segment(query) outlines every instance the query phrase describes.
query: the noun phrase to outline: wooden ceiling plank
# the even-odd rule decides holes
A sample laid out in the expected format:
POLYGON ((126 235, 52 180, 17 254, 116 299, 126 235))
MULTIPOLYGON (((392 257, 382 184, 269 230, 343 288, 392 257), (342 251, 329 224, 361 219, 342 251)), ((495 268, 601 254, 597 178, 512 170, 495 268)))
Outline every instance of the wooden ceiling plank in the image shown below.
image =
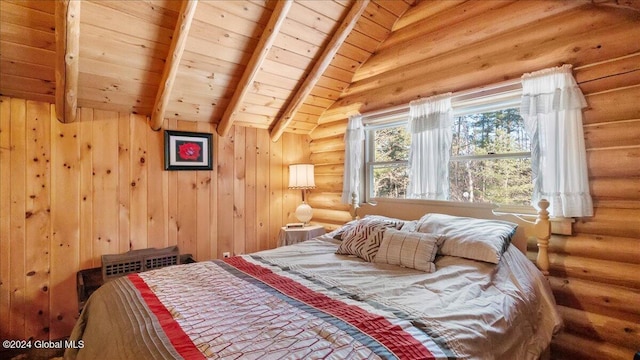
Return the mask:
POLYGON ((1 35, 3 40, 5 41, 48 50, 55 51, 55 34, 52 32, 47 32, 27 27, 6 22, 2 22, 2 31, 1 35))
POLYGON ((137 17, 113 8, 105 6, 100 2, 88 1, 84 1, 82 25, 89 24, 96 27, 102 28, 112 33, 109 37, 118 37, 122 34, 160 43, 168 45, 172 43, 172 37, 173 33, 171 29, 166 28, 149 23, 137 17))
POLYGON ((338 2, 310 0, 300 0, 296 3, 303 8, 309 9, 302 12, 296 11, 297 20, 307 24, 311 27, 318 28, 328 34, 334 33, 336 26, 336 22, 349 10, 350 6, 337 3, 338 2))
POLYGON ((180 6, 176 6, 181 3, 170 1, 162 4, 154 4, 144 1, 132 1, 110 0, 100 0, 100 5, 106 7, 122 12, 146 22, 172 31, 180 6), (165 6, 174 7, 172 8, 166 8, 165 6))
POLYGON ((265 9, 271 11, 269 7, 254 1, 240 0, 233 0, 235 1, 217 2, 208 2, 211 6, 220 8, 224 13, 231 14, 240 18, 259 23, 265 23, 269 20, 265 16, 265 9))
MULTIPOLYGON (((110 104, 126 106, 131 108, 135 107, 142 108, 151 109, 153 105, 154 97, 137 94, 131 94, 114 91, 108 91, 103 89, 87 88, 83 88, 82 97, 78 100, 79 106, 83 106, 88 101, 99 102, 105 105, 110 104)), ((145 113, 146 114, 151 113, 149 112, 145 113)))
POLYGON ((250 37, 235 32, 224 29, 206 22, 194 19, 190 32, 190 38, 196 38, 210 42, 229 48, 241 51, 244 51, 248 48, 253 48, 258 44, 258 38, 250 37))
POLYGON ((306 72, 304 68, 300 68, 292 66, 271 60, 267 58, 264 63, 264 69, 268 69, 272 71, 277 71, 278 75, 285 78, 289 79, 298 80, 306 76, 306 72))
POLYGON ((156 90, 161 78, 161 73, 147 72, 146 70, 129 67, 119 64, 109 63, 98 60, 87 58, 82 58, 80 62, 80 72, 82 75, 89 74, 104 76, 114 79, 113 81, 119 81, 130 80, 154 86, 156 90))
POLYGON ((55 3, 50 1, 41 1, 33 0, 29 1, 21 0, 2 0, 2 3, 10 3, 34 10, 35 10, 49 14, 53 16, 55 12, 55 3))
POLYGON ((0 92, 0 96, 4 96, 17 98, 24 99, 29 99, 35 101, 50 103, 54 103, 54 96, 52 95, 42 94, 30 92, 27 92, 19 90, 9 89, 3 88, 0 92))
POLYGON ((160 130, 164 121, 164 114, 171 92, 187 40, 190 27, 194 16, 198 1, 193 0, 183 2, 173 36, 167 60, 159 86, 151 119, 150 125, 153 130, 160 130))
MULTIPOLYGON (((80 88, 93 89, 104 91, 106 93, 112 93, 127 94, 134 98, 141 94, 154 94, 157 89, 157 85, 151 85, 140 82, 127 79, 115 79, 110 77, 88 73, 81 73, 78 84, 80 88)), ((79 99, 84 98, 84 94, 80 94, 79 99)), ((153 97, 151 101, 155 100, 153 97)))
POLYGON ((204 22, 229 32, 233 32, 248 37, 258 39, 263 32, 264 27, 259 18, 251 20, 236 15, 226 10, 224 7, 225 2, 210 1, 206 1, 201 4, 203 8, 196 15, 196 20, 204 22))
POLYGON ((365 50, 372 49, 377 49, 382 42, 371 37, 363 33, 357 29, 354 29, 349 35, 345 42, 350 44, 354 46, 365 50))
POLYGON ((206 40, 191 36, 190 37, 186 49, 188 51, 192 53, 203 55, 207 57, 228 62, 234 64, 243 64, 248 63, 251 53, 241 49, 230 48, 210 40, 206 40))
POLYGON ((309 66, 311 62, 309 58, 278 46, 275 43, 268 55, 267 58, 276 62, 292 66, 303 69, 309 66))
POLYGON ((256 81, 251 86, 251 92, 258 95, 274 97, 280 99, 287 99, 291 95, 291 91, 285 89, 279 88, 270 84, 265 83, 261 83, 256 81))
POLYGON ((2 73, 5 74, 29 78, 39 79, 44 81, 53 82, 55 81, 55 77, 53 69, 45 66, 9 60, 0 57, 0 69, 2 69, 2 73))
POLYGON ((320 54, 322 49, 321 44, 314 44, 301 40, 298 37, 289 35, 284 32, 281 32, 274 44, 274 46, 284 49, 286 49, 290 52, 306 57, 310 63, 320 54))
POLYGON ((279 118, 270 134, 272 141, 276 142, 281 136, 287 126, 293 119, 296 113, 303 103, 305 99, 311 92, 316 84, 330 64, 334 56, 338 51, 351 31, 355 26, 368 4, 370 0, 363 0, 355 3, 323 52, 320 58, 315 64, 309 75, 300 87, 287 107, 282 117, 279 118))
POLYGON ((132 106, 120 104, 112 103, 106 103, 103 101, 85 100, 80 101, 80 107, 85 107, 107 111, 122 112, 127 113, 142 114, 146 114, 150 113, 151 109, 150 107, 132 106))
POLYGON ((326 109, 329 107, 333 104, 334 100, 317 96, 312 94, 310 94, 305 101, 305 104, 314 106, 323 107, 321 108, 326 109))
POLYGON ((160 59, 164 62, 166 56, 169 50, 170 44, 167 44, 145 39, 127 34, 119 33, 115 37, 111 30, 106 29, 86 23, 82 23, 81 43, 94 44, 95 39, 102 39, 99 47, 107 49, 116 49, 121 50, 121 45, 129 47, 118 52, 129 55, 130 53, 147 58, 151 58, 160 59), (88 36, 87 41, 83 41, 84 36, 88 36))
POLYGON ((5 59, 10 61, 21 62, 48 67, 53 70, 55 67, 55 52, 50 50, 42 49, 15 43, 6 42, 0 39, 0 58, 5 59))
POLYGON ((398 17, 379 4, 373 1, 366 10, 364 16, 375 22, 385 28, 391 30, 396 21, 397 21, 398 17))
POLYGON ((396 31, 413 24, 424 20, 441 12, 459 5, 465 2, 467 0, 451 0, 449 1, 424 1, 419 3, 415 6, 408 9, 398 20, 394 25, 392 31, 396 31))
POLYGON ((325 42, 330 34, 325 33, 298 21, 288 18, 285 23, 286 25, 282 28, 282 33, 289 35, 300 40, 311 44, 320 45, 325 42))
POLYGON ((363 63, 367 61, 372 54, 374 50, 369 50, 360 48, 353 45, 345 41, 345 42, 342 46, 339 51, 339 55, 341 55, 347 58, 354 60, 359 63, 363 63))
POLYGON ((403 15, 404 13, 410 7, 407 3, 395 0, 373 0, 377 5, 394 14, 397 18, 403 15))
POLYGON ((224 73, 235 77, 240 78, 244 67, 234 63, 220 59, 210 57, 197 53, 192 52, 185 49, 181 65, 190 68, 192 68, 204 71, 209 71, 213 73, 224 73))
POLYGON ((27 27, 32 29, 51 33, 55 26, 55 17, 51 13, 47 13, 29 8, 30 7, 24 7, 24 2, 16 3, 9 2, 2 0, 4 1, 0 1, 0 20, 4 26, 5 23, 10 23, 27 27))
POLYGON ((267 55, 277 36, 282 25, 285 21, 287 15, 293 3, 291 0, 285 1, 278 1, 274 9, 264 32, 260 39, 256 48, 251 57, 237 86, 230 103, 225 110, 224 114, 217 127, 217 131, 220 136, 226 136, 231 128, 239 110, 241 104, 245 96, 250 89, 267 55))
POLYGON ((141 53, 147 50, 154 50, 150 48, 144 48, 112 41, 110 39, 102 37, 95 37, 90 35, 84 34, 85 27, 83 25, 83 34, 80 37, 80 41, 84 44, 92 43, 92 46, 82 46, 79 55, 83 61, 86 59, 93 59, 104 63, 115 64, 142 70, 146 72, 162 74, 165 64, 164 57, 161 58, 141 53))
POLYGON ((354 72, 360 67, 362 62, 350 58, 338 52, 334 58, 332 65, 336 67, 347 71, 354 72))
MULTIPOLYGON (((299 78, 294 79, 290 77, 285 77, 285 76, 268 71, 263 67, 262 71, 256 75, 255 80, 260 83, 267 84, 292 92, 299 84, 299 78)), ((272 68, 271 70, 278 70, 272 68)))
POLYGON ((0 76, 0 81, 3 85, 3 89, 9 89, 22 91, 26 92, 42 94, 47 95, 53 95, 55 91, 55 85, 51 82, 33 78, 18 76, 2 73, 0 76))
POLYGON ((392 30, 386 28, 382 25, 368 18, 364 17, 356 25, 355 29, 368 36, 378 41, 378 42, 382 42, 388 37, 392 30))
POLYGON ((334 90, 325 88, 321 86, 315 86, 313 90, 311 91, 310 95, 320 97, 327 99, 336 100, 341 97, 341 92, 339 91, 334 90))
POLYGON ((280 99, 276 97, 270 96, 266 96, 258 94, 252 93, 251 92, 246 95, 245 99, 245 103, 266 106, 273 106, 279 109, 287 103, 284 99, 280 99))
POLYGON ((56 116, 59 121, 63 123, 69 123, 74 122, 76 118, 78 97, 79 54, 80 48, 80 1, 62 0, 58 0, 55 7, 56 39, 56 65, 55 69, 56 81, 55 99, 56 109, 56 116))

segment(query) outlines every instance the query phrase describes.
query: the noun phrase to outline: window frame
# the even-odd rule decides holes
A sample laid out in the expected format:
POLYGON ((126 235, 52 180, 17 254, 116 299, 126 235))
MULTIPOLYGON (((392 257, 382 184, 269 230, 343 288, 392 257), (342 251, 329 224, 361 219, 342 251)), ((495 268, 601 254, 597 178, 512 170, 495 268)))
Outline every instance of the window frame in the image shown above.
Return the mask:
POLYGON ((408 160, 388 161, 383 161, 377 162, 372 159, 375 154, 375 143, 371 135, 376 130, 398 126, 401 126, 407 123, 408 111, 395 114, 373 121, 363 119, 363 122, 365 134, 365 151, 363 152, 365 156, 363 169, 364 189, 364 196, 359 198, 364 198, 366 202, 370 202, 372 198, 371 193, 373 186, 373 172, 375 165, 383 165, 400 166, 404 165, 408 166, 408 160))
MULTIPOLYGON (((372 134, 376 130, 383 128, 407 125, 409 113, 409 106, 402 106, 363 116, 363 123, 365 132, 363 178, 364 185, 360 195, 367 202, 375 202, 379 200, 393 199, 397 201, 413 201, 417 199, 395 198, 377 198, 372 196, 373 180, 373 170, 375 165, 408 166, 408 160, 376 162, 372 158, 375 153, 375 145, 372 134)), ((496 111, 520 106, 522 90, 520 81, 503 84, 498 84, 481 89, 452 95, 453 117, 457 117, 472 114, 496 111)), ((531 158, 531 151, 521 152, 494 154, 451 156, 449 162, 469 160, 485 160, 515 158, 531 158)), ((534 207, 530 205, 498 204, 491 203, 490 205, 499 206, 502 212, 528 214, 535 213, 534 207)), ((474 203, 446 200, 446 202, 460 204, 461 206, 483 204, 488 203, 474 203)))

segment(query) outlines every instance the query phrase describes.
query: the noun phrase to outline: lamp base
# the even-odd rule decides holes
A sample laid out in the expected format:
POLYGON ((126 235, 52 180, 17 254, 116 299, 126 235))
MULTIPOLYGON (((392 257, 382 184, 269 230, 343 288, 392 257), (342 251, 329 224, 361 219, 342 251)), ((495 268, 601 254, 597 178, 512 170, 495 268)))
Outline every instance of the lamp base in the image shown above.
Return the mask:
POLYGON ((313 211, 311 207, 305 202, 303 202, 296 208, 295 215, 298 220, 306 225, 311 220, 313 213, 313 211))

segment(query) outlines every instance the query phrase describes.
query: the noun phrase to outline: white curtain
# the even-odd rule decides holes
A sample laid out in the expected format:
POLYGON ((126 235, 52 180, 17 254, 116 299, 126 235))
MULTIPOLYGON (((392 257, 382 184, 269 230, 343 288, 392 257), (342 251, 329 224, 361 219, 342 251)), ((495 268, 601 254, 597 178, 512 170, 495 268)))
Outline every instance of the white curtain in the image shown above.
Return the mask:
POLYGON ((523 75, 522 80, 523 93, 521 111, 532 144, 531 155, 534 189, 532 201, 535 207, 539 199, 546 198, 550 203, 550 216, 569 217, 593 216, 592 200, 589 191, 581 108, 586 107, 586 101, 571 72, 571 64, 555 68, 547 69, 523 75))
POLYGON ((361 115, 353 115, 349 117, 347 128, 344 136, 345 148, 344 177, 343 185, 342 202, 349 204, 352 202, 352 194, 356 195, 356 202, 358 200, 360 181, 360 175, 362 171, 363 157, 363 151, 364 131, 361 115))
POLYGON ((449 196, 449 178, 448 180, 450 151, 452 139, 452 133, 453 115, 451 103, 451 93, 448 93, 424 99, 410 102, 408 130, 411 135, 411 144, 409 158, 409 181, 407 189, 407 198, 447 200, 449 196))

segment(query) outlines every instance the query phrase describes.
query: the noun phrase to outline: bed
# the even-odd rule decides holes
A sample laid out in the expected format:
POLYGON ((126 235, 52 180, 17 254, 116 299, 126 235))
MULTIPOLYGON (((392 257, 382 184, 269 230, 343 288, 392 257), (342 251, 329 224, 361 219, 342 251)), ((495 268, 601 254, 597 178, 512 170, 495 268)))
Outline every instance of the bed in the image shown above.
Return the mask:
POLYGON ((67 349, 66 359, 353 359, 538 359, 544 354, 553 336, 562 324, 545 277, 521 251, 528 235, 534 234, 543 247, 549 233, 548 218, 543 215, 531 221, 498 217, 488 208, 472 208, 473 218, 459 209, 435 208, 452 216, 429 213, 424 204, 417 203, 398 212, 398 205, 354 208, 357 219, 325 235, 297 244, 225 259, 173 266, 127 276, 108 282, 88 299, 69 340, 83 343, 82 349, 67 349), (480 250, 453 255, 452 239, 468 236, 471 227, 475 238, 501 231, 509 234, 505 244, 499 245, 497 252, 480 250), (378 250, 370 259, 367 255, 374 237, 378 250), (479 254, 489 257, 482 260, 470 259, 479 254))

